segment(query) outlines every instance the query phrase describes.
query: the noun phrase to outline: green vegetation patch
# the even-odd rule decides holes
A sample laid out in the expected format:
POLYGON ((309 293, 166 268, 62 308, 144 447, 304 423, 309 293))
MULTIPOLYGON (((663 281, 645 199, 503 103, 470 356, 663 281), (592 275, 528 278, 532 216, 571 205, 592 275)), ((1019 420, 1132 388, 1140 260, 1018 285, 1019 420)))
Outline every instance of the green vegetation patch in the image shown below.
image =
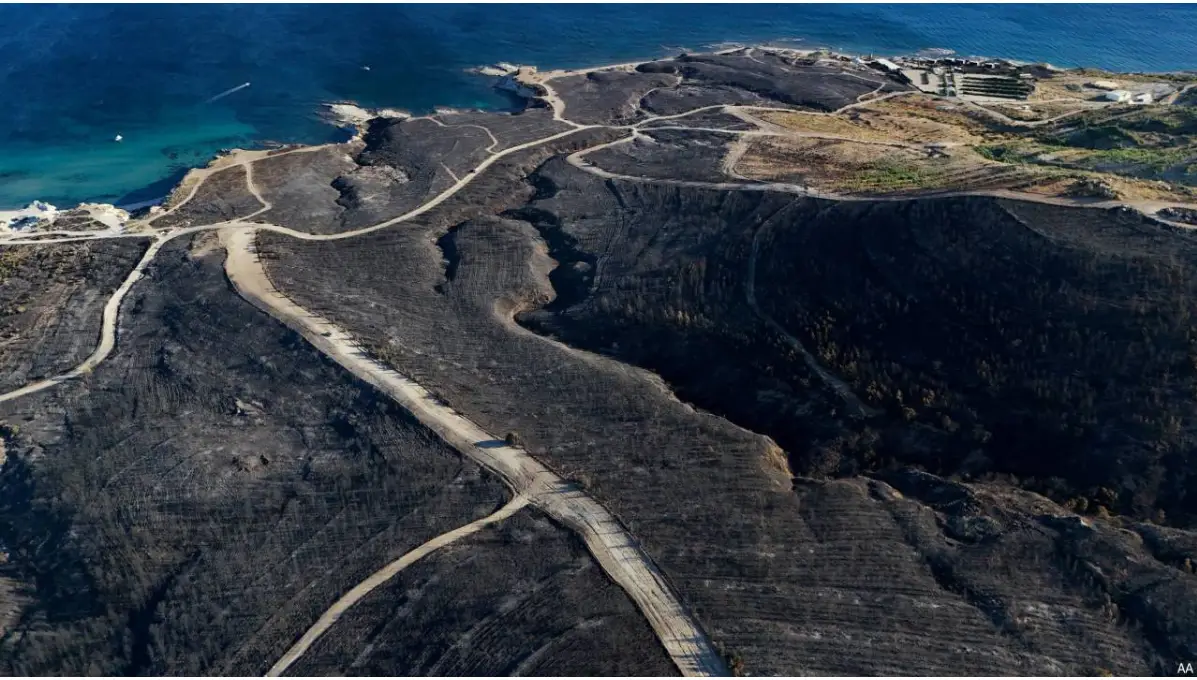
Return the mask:
POLYGON ((1017 140, 1006 142, 980 145, 972 147, 974 151, 984 158, 993 161, 1005 163, 1045 163, 1040 157, 1049 155, 1075 151, 1071 147, 1038 142, 1031 140, 1017 140))
POLYGON ((1185 146, 1193 142, 1192 136, 1197 134, 1197 111, 1190 107, 1178 106, 1155 107, 1151 106, 1128 110, 1119 106, 1085 113, 1077 119, 1070 119, 1038 133, 1035 138, 1043 143, 1094 149, 1104 149, 1140 146, 1167 147, 1185 146))
POLYGON ((1197 110, 1187 107, 1177 106, 1143 108, 1129 115, 1125 115, 1112 122, 1115 126, 1125 130, 1158 133, 1173 135, 1190 135, 1197 134, 1197 110))
MULTIPOLYGON (((1181 174, 1197 180, 1197 144, 1172 147, 1136 147, 1093 149, 1030 141, 974 146, 973 150, 986 159, 1004 163, 1062 167, 1083 170, 1092 170, 1136 178, 1161 179, 1160 175, 1179 169, 1181 174)), ((1184 177, 1178 178, 1172 180, 1186 181, 1184 177)))
POLYGON ((848 182, 853 190, 883 192, 927 188, 941 185, 946 173, 937 168, 890 161, 882 161, 870 165, 848 182))
POLYGON ((1056 142, 1066 146, 1100 150, 1130 148, 1136 147, 1144 143, 1143 139, 1132 132, 1116 125, 1105 125, 1094 127, 1086 126, 1072 132, 1062 139, 1056 138, 1049 138, 1049 143, 1056 142))
POLYGON ((1082 156, 1077 160, 1087 164, 1125 164, 1141 166, 1155 171, 1162 172, 1178 165, 1183 165, 1197 157, 1197 149, 1190 147, 1180 148, 1122 148, 1093 151, 1082 156))

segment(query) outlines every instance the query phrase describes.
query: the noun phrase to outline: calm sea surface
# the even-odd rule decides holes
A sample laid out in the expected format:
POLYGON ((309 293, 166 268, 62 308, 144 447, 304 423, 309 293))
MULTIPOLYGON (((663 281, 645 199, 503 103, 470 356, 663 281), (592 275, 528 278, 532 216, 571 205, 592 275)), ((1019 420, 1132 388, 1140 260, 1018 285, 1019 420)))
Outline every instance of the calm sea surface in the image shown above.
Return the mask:
POLYGON ((340 135, 316 115, 322 102, 342 99, 421 112, 437 107, 502 107, 508 102, 489 89, 489 80, 463 72, 468 67, 501 60, 555 67, 573 67, 672 54, 680 48, 699 49, 723 42, 794 41, 796 45, 895 54, 936 47, 967 54, 1042 60, 1062 66, 1095 66, 1121 70, 1197 70, 1197 6, 1165 5, 610 5, 122 5, 0 5, 0 103, 0 209, 18 207, 38 198, 64 207, 84 200, 125 203, 161 196, 184 169, 205 163, 220 148, 275 141, 317 143, 340 135), (212 97, 246 82, 253 85, 209 104, 212 97))

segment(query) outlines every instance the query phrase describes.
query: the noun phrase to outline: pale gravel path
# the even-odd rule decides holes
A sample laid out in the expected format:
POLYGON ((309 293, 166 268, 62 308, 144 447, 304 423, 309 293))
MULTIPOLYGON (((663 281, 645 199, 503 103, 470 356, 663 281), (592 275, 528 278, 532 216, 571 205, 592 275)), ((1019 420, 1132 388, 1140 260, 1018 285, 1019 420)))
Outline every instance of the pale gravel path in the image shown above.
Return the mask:
POLYGON ((46 389, 75 378, 88 374, 111 353, 115 345, 120 304, 136 282, 141 279, 144 270, 168 239, 158 237, 147 249, 140 260, 123 282, 110 297, 103 310, 99 343, 91 355, 73 369, 57 376, 32 383, 20 388, 0 395, 0 403, 2 403, 46 389))
MULTIPOLYGON (((186 197, 172 207, 145 220, 141 224, 148 225, 161 218, 174 213, 192 200, 205 181, 213 174, 239 166, 245 167, 248 174, 250 165, 259 160, 279 157, 296 153, 307 153, 321 150, 334 145, 325 144, 323 145, 299 147, 283 151, 261 150, 250 151, 238 149, 225 156, 221 156, 204 168, 196 168, 189 171, 180 182, 180 186, 192 181, 192 186, 186 197)), ((255 192, 255 196, 265 205, 269 205, 255 192)), ((265 211, 260 209, 255 215, 265 211)))
POLYGON ((663 646, 684 676, 728 675, 720 654, 670 589, 660 572, 632 535, 605 508, 573 484, 561 478, 521 448, 510 446, 442 403, 420 385, 368 356, 351 336, 327 320, 314 315, 280 293, 269 280, 253 249, 255 227, 222 229, 221 238, 227 250, 226 273, 241 297, 302 335, 309 342, 354 375, 382 391, 465 456, 499 476, 518 495, 526 496, 531 504, 579 534, 606 574, 624 589, 649 622, 663 646))
POLYGON ((426 120, 435 124, 443 128, 476 128, 485 132, 493 143, 484 150, 488 153, 495 153, 495 148, 501 145, 501 142, 496 138, 491 130, 483 125, 475 124, 452 124, 446 123, 438 119, 434 115, 418 119, 419 120, 426 120))
POLYGON ((741 138, 728 145, 727 152, 721 160, 720 169, 723 174, 734 179, 744 181, 748 180, 736 171, 736 167, 749 148, 748 140, 741 138))
POLYGON ((781 182, 716 182, 637 176, 610 172, 585 160, 585 156, 600 149, 631 141, 631 136, 571 153, 566 158, 568 163, 578 169, 601 178, 662 185, 728 191, 767 191, 792 194, 840 202, 899 202, 923 199, 963 197, 988 197, 1077 208, 1106 209, 1125 207, 1149 216, 1158 221, 1172 226, 1192 230, 1193 226, 1164 219, 1154 214, 1166 207, 1197 208, 1197 203, 1144 200, 1098 200, 1057 196, 1044 196, 1008 190, 967 190, 933 191, 893 196, 849 195, 820 191, 807 186, 781 182))
POLYGON ((528 497, 519 495, 492 514, 433 538, 380 569, 355 586, 332 605, 318 619, 282 656, 266 673, 266 677, 279 677, 296 661, 333 625, 352 607, 365 597, 409 566, 439 549, 471 535, 490 525, 506 519, 528 505, 528 497))

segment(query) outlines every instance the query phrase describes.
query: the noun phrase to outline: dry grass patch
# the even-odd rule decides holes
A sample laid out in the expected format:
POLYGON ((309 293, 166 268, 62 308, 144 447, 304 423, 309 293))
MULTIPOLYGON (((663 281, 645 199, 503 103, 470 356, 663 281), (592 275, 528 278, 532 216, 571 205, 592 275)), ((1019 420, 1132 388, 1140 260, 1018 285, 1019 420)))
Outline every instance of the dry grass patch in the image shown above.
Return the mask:
POLYGON ((1083 87, 1088 83, 1098 80, 1113 80, 1121 85, 1125 83, 1122 75, 1105 77, 1072 73, 1057 76, 1036 81, 1036 91, 1028 98, 1031 102, 1059 99, 1085 100, 1094 98, 1100 94, 1099 90, 1083 87))
POLYGON ((1020 121, 1033 122, 1064 115, 1074 112, 1096 108, 1100 105, 1077 98, 1065 100, 1001 102, 985 103, 982 107, 1020 121))
POLYGON ((0 283, 4 283, 20 267, 21 263, 25 261, 31 251, 29 248, 19 248, 8 248, 0 251, 0 283))
POLYGON ((995 134, 992 121, 961 103, 923 95, 914 95, 888 99, 858 110, 885 114, 893 119, 897 130, 909 130, 913 133, 921 133, 927 141, 973 143, 977 140, 990 138, 995 134))
POLYGON ((803 138, 768 138, 754 141, 735 168, 738 173, 748 178, 769 181, 787 181, 807 185, 816 190, 853 195, 885 195, 889 194, 1012 188, 1034 181, 1041 174, 1038 168, 1009 165, 988 161, 966 147, 952 148, 948 153, 931 153, 917 149, 835 140, 803 138))
POLYGON ((851 116, 847 113, 832 116, 795 113, 767 112, 758 116, 761 120, 781 127, 786 130, 801 133, 822 134, 847 137, 864 141, 879 141, 886 142, 895 141, 891 131, 885 127, 876 125, 870 116, 861 115, 851 116))
POLYGON ((993 136, 982 123, 970 116, 967 110, 958 105, 936 100, 928 97, 906 96, 886 100, 870 106, 853 109, 835 116, 772 112, 759 115, 762 120, 796 132, 836 135, 866 141, 918 144, 957 143, 962 144, 974 144, 993 136))

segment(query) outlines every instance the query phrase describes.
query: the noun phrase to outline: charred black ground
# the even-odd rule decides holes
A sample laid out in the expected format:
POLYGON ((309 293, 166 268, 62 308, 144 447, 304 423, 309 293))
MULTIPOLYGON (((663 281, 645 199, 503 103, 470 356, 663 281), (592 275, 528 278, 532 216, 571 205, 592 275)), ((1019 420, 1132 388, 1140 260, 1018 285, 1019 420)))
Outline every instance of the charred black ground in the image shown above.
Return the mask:
MULTIPOLYGON (((735 169, 748 144, 786 131, 753 122, 745 105, 818 116, 910 91, 901 79, 850 61, 752 50, 661 60, 623 69, 524 79, 542 97, 522 111, 445 113, 414 119, 376 119, 351 143, 263 157, 214 172, 152 228, 166 243, 121 305, 115 352, 89 374, 0 403, 5 462, 0 475, 0 665, 14 674, 264 674, 337 599, 378 569, 428 540, 491 514, 511 499, 511 490, 307 341, 239 297, 222 270, 226 248, 212 231, 252 228, 267 278, 280 295, 349 333, 365 353, 416 382, 486 431, 504 435, 608 509, 635 539, 734 672, 755 674, 1171 674, 1176 660, 1197 655, 1197 517, 1190 460, 1197 403, 1197 340, 1191 330, 1197 256, 1185 206, 1152 216, 1137 208, 999 194, 829 199, 791 184, 746 181, 735 169)), ((640 610, 571 531, 530 506, 411 565, 348 610, 286 671, 289 675, 519 674, 668 675, 678 671, 640 610)), ((6 245, 0 252, 0 382, 7 391, 76 366, 95 344, 101 308, 147 247, 144 239, 6 245)))

